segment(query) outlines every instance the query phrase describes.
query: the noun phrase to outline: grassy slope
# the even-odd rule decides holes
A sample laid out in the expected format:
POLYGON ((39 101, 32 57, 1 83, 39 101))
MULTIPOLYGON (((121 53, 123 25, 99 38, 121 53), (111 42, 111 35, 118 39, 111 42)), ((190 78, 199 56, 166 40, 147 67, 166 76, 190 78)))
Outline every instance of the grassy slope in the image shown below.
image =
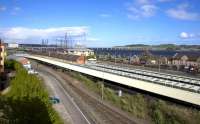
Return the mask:
MULTIPOLYGON (((146 99, 144 95, 138 93, 132 95, 125 93, 124 92, 122 97, 118 97, 117 93, 113 90, 109 88, 105 87, 107 88, 104 88, 104 97, 105 99, 121 109, 130 113, 139 118, 146 119, 151 121, 156 124, 199 124, 200 120, 200 111, 195 109, 185 107, 174 104, 169 103, 162 100, 154 100, 150 101, 146 99)), ((96 93, 100 95, 101 93, 101 87, 100 83, 96 82, 96 83, 92 80, 87 77, 80 74, 79 73, 71 72, 71 75, 84 83, 88 88, 89 89, 96 93)))

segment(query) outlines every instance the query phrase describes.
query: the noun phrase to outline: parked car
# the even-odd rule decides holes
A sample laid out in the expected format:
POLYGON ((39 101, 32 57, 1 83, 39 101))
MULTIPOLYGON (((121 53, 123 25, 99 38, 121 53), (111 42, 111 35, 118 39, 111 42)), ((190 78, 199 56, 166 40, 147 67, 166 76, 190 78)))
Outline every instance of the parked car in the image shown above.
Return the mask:
POLYGON ((50 98, 49 96, 49 99, 52 104, 56 104, 60 103, 60 99, 59 98, 55 96, 51 96, 50 98))
POLYGON ((29 69, 28 72, 28 74, 38 74, 38 72, 32 69, 29 69))

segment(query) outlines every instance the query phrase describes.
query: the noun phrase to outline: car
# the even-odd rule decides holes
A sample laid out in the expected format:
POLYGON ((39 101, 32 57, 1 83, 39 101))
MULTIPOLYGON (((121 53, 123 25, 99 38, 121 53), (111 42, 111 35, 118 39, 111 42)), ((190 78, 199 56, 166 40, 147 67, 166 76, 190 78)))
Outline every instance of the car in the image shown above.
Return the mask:
POLYGON ((56 104, 60 103, 60 99, 59 98, 55 96, 51 96, 50 98, 49 96, 49 99, 52 104, 56 104))
POLYGON ((38 72, 32 69, 29 69, 28 72, 28 74, 38 74, 38 72))

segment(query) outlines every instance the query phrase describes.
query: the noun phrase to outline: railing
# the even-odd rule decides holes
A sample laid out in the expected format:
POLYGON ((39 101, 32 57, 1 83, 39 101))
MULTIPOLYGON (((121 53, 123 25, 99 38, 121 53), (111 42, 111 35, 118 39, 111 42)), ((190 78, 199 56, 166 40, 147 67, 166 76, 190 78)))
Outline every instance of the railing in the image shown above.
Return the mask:
MULTIPOLYGON (((107 68, 105 69, 97 68, 89 66, 82 66, 84 67, 88 67, 86 68, 93 69, 99 71, 101 71, 114 74, 117 75, 126 77, 135 79, 145 81, 156 84, 163 85, 169 87, 176 88, 180 89, 185 90, 196 93, 200 93, 200 90, 198 90, 192 89, 193 85, 189 84, 186 84, 191 87, 187 88, 182 85, 183 86, 179 86, 173 85, 174 84, 168 82, 167 84, 167 80, 160 81, 158 78, 151 78, 156 80, 152 80, 148 78, 144 78, 144 76, 143 75, 135 74, 134 75, 131 73, 114 70, 108 69, 107 68)), ((176 83, 183 84, 183 83, 176 82, 176 83)))
MULTIPOLYGON (((200 89, 199 84, 188 82, 183 82, 179 79, 180 80, 175 80, 170 78, 170 79, 163 77, 158 76, 159 75, 165 75, 163 73, 159 74, 151 71, 147 71, 146 70, 144 74, 143 71, 145 70, 141 70, 135 69, 137 70, 131 70, 126 68, 122 68, 115 66, 108 65, 110 66, 108 66, 99 64, 85 65, 79 65, 74 63, 70 63, 63 59, 62 60, 62 56, 58 57, 58 56, 53 55, 54 59, 55 59, 58 61, 66 62, 66 63, 84 67, 96 70, 110 73, 115 74, 121 76, 127 77, 135 79, 149 82, 161 85, 164 85, 169 87, 176 88, 189 91, 191 92, 200 93, 200 89), (151 72, 151 75, 147 74, 146 72, 151 72), (105 69, 100 69, 102 68, 107 68, 105 69), (154 74, 155 75, 153 77, 152 74, 154 74), (150 80, 149 75, 151 78, 150 80), (157 75, 156 77, 155 74, 157 75), (95 66, 97 67, 94 67, 95 66), (97 68, 98 67, 100 68, 97 68)), ((43 53, 43 57, 51 59, 51 58, 43 53)), ((167 74, 166 73, 165 76, 170 76, 167 74)))
MULTIPOLYGON (((55 59, 58 61, 63 62, 65 63, 74 65, 79 66, 86 68, 92 69, 94 70, 101 71, 117 75, 126 77, 135 79, 145 81, 156 84, 163 85, 169 87, 176 88, 189 91, 191 92, 200 93, 200 87, 196 86, 195 85, 191 83, 192 84, 187 83, 185 84, 182 82, 176 81, 176 82, 168 80, 163 78, 164 79, 160 80, 159 77, 153 77, 152 79, 146 78, 149 76, 147 75, 142 75, 141 73, 137 73, 133 74, 133 72, 125 71, 123 69, 116 67, 117 68, 112 68, 112 66, 108 67, 104 65, 101 66, 99 65, 94 66, 90 65, 81 65, 73 63, 69 63, 68 61, 62 59, 54 58, 55 59), (99 66, 101 67, 98 67, 99 66), (188 86, 185 86, 186 85, 188 86), (199 89, 196 89, 197 88, 199 89)), ((42 57, 46 58, 48 59, 52 59, 46 56, 39 56, 42 57)))
POLYGON ((197 105, 200 105, 200 91, 198 86, 191 86, 191 83, 186 86, 185 86, 178 82, 172 82, 164 81, 160 79, 156 81, 156 78, 149 77, 136 74, 132 74, 131 72, 127 72, 123 71, 110 69, 103 67, 97 67, 90 65, 80 65, 73 63, 66 62, 66 60, 55 58, 50 57, 46 56, 34 55, 32 57, 29 55, 24 55, 24 57, 29 57, 34 59, 39 60, 59 66, 71 69, 94 76, 101 78, 104 78, 107 80, 109 80, 120 83, 121 84, 133 87, 161 95, 176 99, 182 101, 183 101, 197 105), (107 76, 103 77, 105 76, 102 77, 102 74, 107 76), (62 64, 58 62, 62 62, 64 64, 62 64), (48 59, 50 60, 52 61, 48 61, 48 59), (66 63, 66 67, 65 65, 64 63, 66 63))

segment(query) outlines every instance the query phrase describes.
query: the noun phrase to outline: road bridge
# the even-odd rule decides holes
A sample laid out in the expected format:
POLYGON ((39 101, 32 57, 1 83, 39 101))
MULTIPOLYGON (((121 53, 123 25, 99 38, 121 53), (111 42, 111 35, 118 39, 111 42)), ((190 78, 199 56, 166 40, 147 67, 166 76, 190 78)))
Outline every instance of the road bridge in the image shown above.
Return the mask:
POLYGON ((143 70, 136 69, 132 69, 120 67, 110 65, 102 64, 89 64, 81 65, 70 63, 65 60, 50 57, 44 56, 35 55, 21 54, 16 56, 21 56, 32 59, 41 61, 50 64, 60 67, 83 73, 86 74, 96 77, 100 78, 114 82, 131 87, 150 92, 164 96, 182 101, 196 105, 200 106, 200 80, 197 78, 192 78, 181 76, 167 74, 143 70))

